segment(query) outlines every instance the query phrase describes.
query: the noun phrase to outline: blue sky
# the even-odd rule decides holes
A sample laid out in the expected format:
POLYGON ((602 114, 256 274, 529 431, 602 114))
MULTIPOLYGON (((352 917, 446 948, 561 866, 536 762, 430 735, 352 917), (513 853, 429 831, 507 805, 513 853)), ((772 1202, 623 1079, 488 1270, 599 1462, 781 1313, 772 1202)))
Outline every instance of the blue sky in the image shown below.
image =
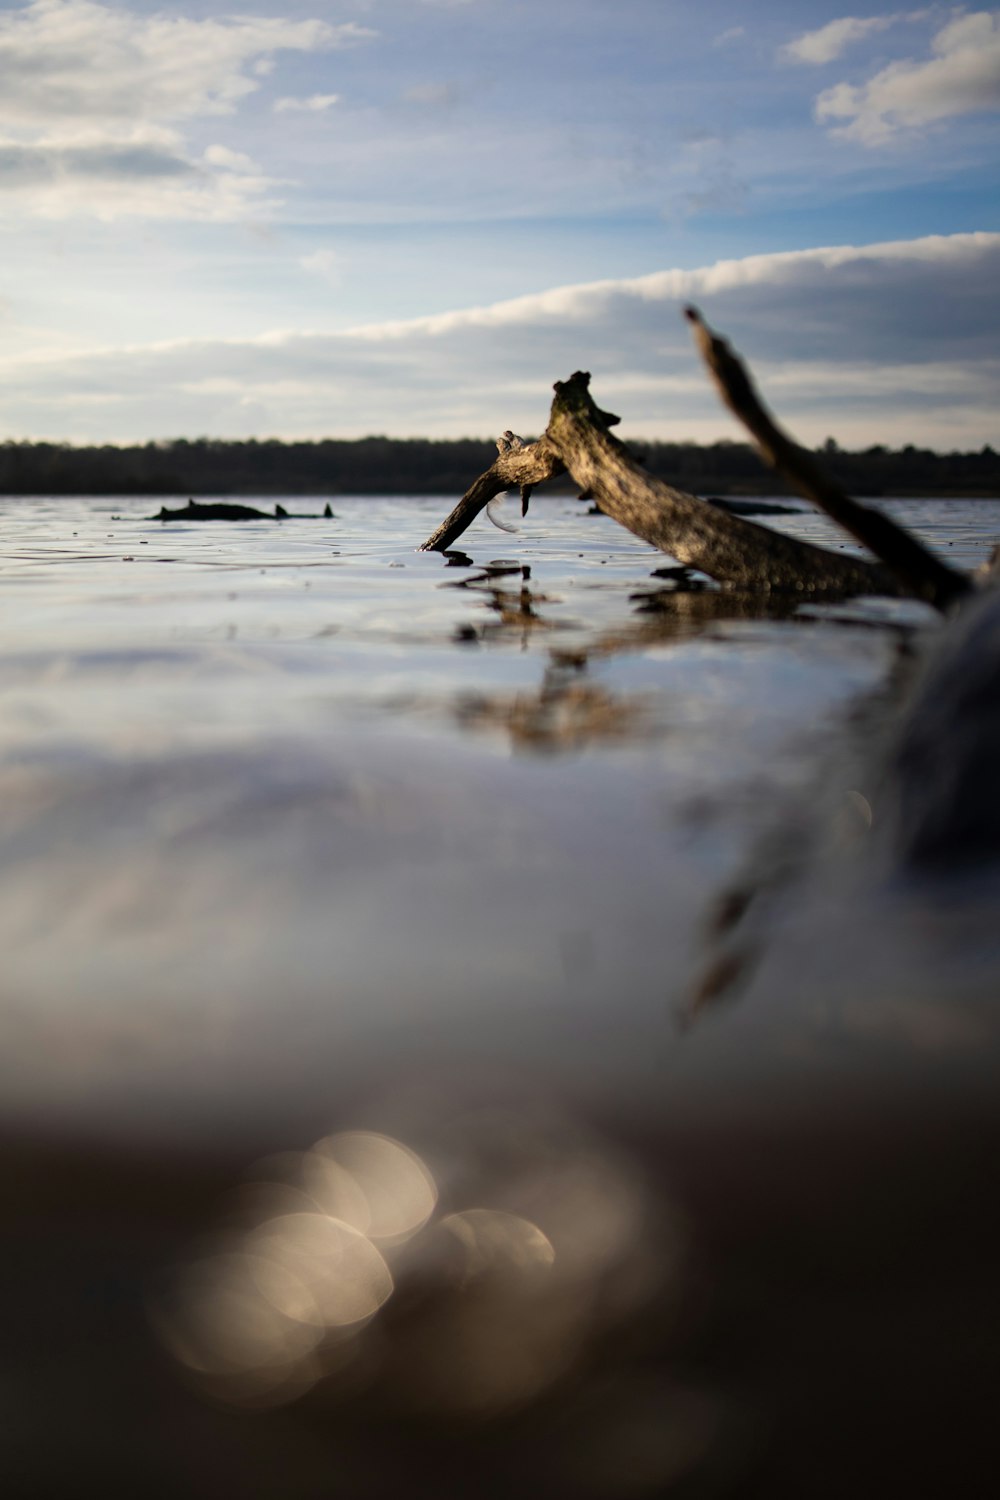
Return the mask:
POLYGON ((772 402, 804 439, 975 447, 1000 440, 997 338, 1000 307, 1000 10, 945 6, 855 11, 820 0, 329 0, 243 3, 238 14, 201 0, 170 4, 0 0, 0 436, 125 442, 174 436, 479 435, 543 427, 552 381, 584 366, 633 434, 706 440, 738 435, 698 369, 678 308, 691 298, 750 358, 772 402))

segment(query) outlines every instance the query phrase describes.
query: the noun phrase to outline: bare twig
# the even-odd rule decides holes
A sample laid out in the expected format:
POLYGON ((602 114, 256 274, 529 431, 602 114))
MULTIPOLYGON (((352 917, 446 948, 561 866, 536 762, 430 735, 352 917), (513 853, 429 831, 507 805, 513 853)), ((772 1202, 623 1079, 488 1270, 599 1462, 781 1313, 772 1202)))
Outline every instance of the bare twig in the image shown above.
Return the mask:
POLYGON ((874 554, 900 580, 906 592, 943 610, 967 595, 973 587, 969 579, 945 565, 909 533, 882 512, 865 507, 846 495, 822 470, 811 455, 780 429, 757 393, 749 373, 727 344, 707 326, 697 309, 688 306, 684 312, 693 325, 696 343, 728 408, 749 430, 767 462, 803 496, 818 506, 874 554))

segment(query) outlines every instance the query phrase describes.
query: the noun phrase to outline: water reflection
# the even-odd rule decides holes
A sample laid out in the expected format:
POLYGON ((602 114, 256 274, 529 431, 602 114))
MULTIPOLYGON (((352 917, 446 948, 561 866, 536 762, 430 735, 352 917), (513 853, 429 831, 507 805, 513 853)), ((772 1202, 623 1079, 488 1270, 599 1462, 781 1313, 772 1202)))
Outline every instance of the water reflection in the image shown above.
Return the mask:
POLYGON ((646 700, 637 695, 616 694, 598 684, 580 680, 579 669, 554 662, 545 669, 541 687, 535 692, 523 692, 512 695, 476 693, 462 694, 455 711, 458 722, 465 730, 504 729, 517 748, 549 752, 565 752, 596 743, 634 742, 651 733, 652 725, 646 700))
MULTIPOLYGON (((551 646, 539 689, 512 694, 465 691, 457 702, 456 717, 462 728, 473 730, 503 728, 517 748, 547 751, 571 751, 592 744, 640 742, 655 731, 652 699, 645 695, 621 692, 585 679, 588 663, 689 639, 723 620, 784 619, 795 613, 795 601, 725 592, 688 579, 688 570, 657 569, 655 576, 679 575, 674 586, 631 595, 642 618, 594 634, 582 647, 551 646)), ((529 588, 530 568, 500 562, 450 586, 481 593, 485 604, 498 618, 481 626, 462 625, 457 638, 470 642, 501 641, 519 633, 522 646, 526 648, 532 631, 568 628, 568 622, 551 619, 540 608, 560 601, 529 588), (519 591, 499 587, 493 579, 515 572, 522 576, 519 591)))
MULTIPOLYGON (((653 696, 619 691, 585 678, 590 663, 688 641, 724 622, 791 619, 798 606, 792 599, 724 591, 688 580, 687 570, 658 569, 655 576, 680 574, 673 587, 631 594, 639 618, 593 634, 583 646, 550 646, 539 689, 511 694, 463 691, 456 708, 457 723, 469 730, 504 728, 517 748, 553 752, 577 750, 591 744, 638 743, 664 730, 657 723, 653 696)), ((458 638, 465 641, 505 640, 521 631, 521 644, 526 648, 532 631, 568 628, 568 622, 546 617, 539 607, 560 602, 555 597, 533 592, 524 581, 531 570, 500 563, 448 587, 467 588, 483 595, 485 604, 498 618, 482 626, 462 625, 458 638), (518 592, 496 586, 492 578, 509 570, 522 573, 522 586, 518 592)))
POLYGON ((457 628, 456 639, 463 641, 503 640, 519 631, 522 649, 528 649, 533 631, 567 628, 567 622, 556 620, 542 614, 538 606, 561 603, 557 597, 540 593, 529 586, 531 571, 530 566, 501 562, 488 564, 483 570, 444 586, 464 590, 482 596, 483 604, 497 617, 481 625, 463 624, 457 628), (495 580, 507 578, 518 574, 522 586, 517 590, 499 585, 495 580))

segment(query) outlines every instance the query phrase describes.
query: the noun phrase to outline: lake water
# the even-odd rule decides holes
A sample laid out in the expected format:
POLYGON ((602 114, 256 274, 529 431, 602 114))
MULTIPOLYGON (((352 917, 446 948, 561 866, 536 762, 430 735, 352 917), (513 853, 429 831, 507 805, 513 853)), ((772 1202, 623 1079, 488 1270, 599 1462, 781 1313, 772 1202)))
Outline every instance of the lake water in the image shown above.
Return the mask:
MULTIPOLYGON (((63 1184, 81 1162, 106 1260, 109 1181, 146 1203, 164 1159, 174 1163, 164 1220, 202 1235, 211 1212, 178 1178, 228 1183, 256 1155, 279 1152, 229 1248, 192 1262, 178 1231, 143 1231, 142 1277, 172 1258, 203 1269, 166 1292, 142 1328, 212 1403, 291 1410, 364 1412, 368 1447, 336 1428, 346 1497, 402 1493, 399 1471, 372 1458, 386 1420, 494 1420, 529 1410, 557 1426, 498 1446, 477 1428, 469 1489, 424 1452, 412 1493, 507 1494, 531 1456, 540 1493, 661 1494, 695 1474, 761 1469, 762 1494, 824 1493, 804 1471, 758 1458, 773 1410, 749 1395, 737 1337, 723 1375, 662 1364, 673 1308, 695 1304, 737 1243, 781 1306, 763 1321, 776 1335, 774 1408, 793 1400, 797 1306, 808 1278, 766 1277, 752 1256, 789 1245, 789 1204, 859 1272, 859 1208, 895 1182, 905 1229, 943 1212, 971 1159, 964 1135, 938 1178, 917 1171, 930 1122, 980 1120, 995 1087, 995 884, 940 895, 893 884, 863 853, 880 820, 876 746, 912 641, 937 627, 924 607, 879 599, 797 609, 713 593, 672 593, 664 557, 570 497, 535 497, 516 535, 477 521, 452 558, 416 552, 454 498, 341 498, 334 519, 162 526, 149 499, 0 500, 0 905, 3 1129, 9 1142, 45 1142, 63 1184), (346 1179, 399 1210, 382 1233, 343 1210, 346 1179), (317 1176, 340 1182, 335 1250, 316 1250, 317 1176), (489 1288, 461 1322, 425 1289, 451 1276, 489 1288), (759 887, 764 914, 748 927, 720 919, 759 887), (374 1300, 349 1315, 337 1311, 346 1282, 374 1300), (656 1350, 635 1356, 628 1340, 649 1319, 656 1350), (252 1348, 216 1312, 235 1300, 252 1348), (331 1290, 331 1255, 361 1257, 331 1290), (564 1421, 591 1432, 581 1451, 565 1444, 564 1421), (610 1406, 592 1387, 617 1371, 610 1406), (572 1418, 558 1405, 573 1371, 572 1418), (637 1477, 621 1488, 624 1449, 637 1477)), ((910 501, 888 506, 959 567, 975 567, 1000 537, 1000 502, 910 501)), ((230 1436, 209 1435, 233 1473, 265 1449, 281 1474, 254 1495, 328 1494, 316 1438, 264 1425, 237 1455, 230 1436)), ((837 1347, 828 1369, 850 1366, 836 1311, 813 1282, 806 1317, 837 1347)), ((805 512, 766 523, 838 546, 831 526, 805 512)), ((130 1365, 110 1359, 99 1390, 121 1402, 130 1365)), ((115 1481, 161 1459, 136 1438, 115 1481)), ((82 1359, 80 1339, 63 1333, 63 1363, 82 1359)), ((816 1407, 831 1421, 830 1370, 816 1407)), ((202 1419, 183 1411, 185 1442, 202 1419)))

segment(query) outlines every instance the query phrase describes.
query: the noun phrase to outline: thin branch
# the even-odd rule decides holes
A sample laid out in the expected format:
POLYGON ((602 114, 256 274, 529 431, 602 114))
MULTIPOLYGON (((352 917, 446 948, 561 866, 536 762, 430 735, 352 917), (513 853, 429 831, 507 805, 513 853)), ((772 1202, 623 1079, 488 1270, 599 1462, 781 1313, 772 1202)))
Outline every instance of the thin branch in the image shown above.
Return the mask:
POLYGON ((497 443, 499 455, 489 469, 477 478, 448 517, 421 546, 421 551, 445 551, 463 533, 492 499, 512 488, 518 487, 522 493, 522 506, 526 509, 525 495, 530 493, 532 487, 563 472, 563 466, 544 438, 535 443, 526 445, 517 438, 518 447, 510 441, 514 434, 505 433, 497 443))
POLYGON ((817 505, 869 550, 901 581, 905 592, 944 610, 970 593, 973 585, 966 576, 951 569, 884 513, 864 506, 847 496, 822 470, 811 455, 780 429, 757 393, 749 373, 727 344, 707 326, 697 309, 689 307, 684 310, 694 329, 695 341, 726 405, 750 432, 767 462, 804 497, 817 505))

